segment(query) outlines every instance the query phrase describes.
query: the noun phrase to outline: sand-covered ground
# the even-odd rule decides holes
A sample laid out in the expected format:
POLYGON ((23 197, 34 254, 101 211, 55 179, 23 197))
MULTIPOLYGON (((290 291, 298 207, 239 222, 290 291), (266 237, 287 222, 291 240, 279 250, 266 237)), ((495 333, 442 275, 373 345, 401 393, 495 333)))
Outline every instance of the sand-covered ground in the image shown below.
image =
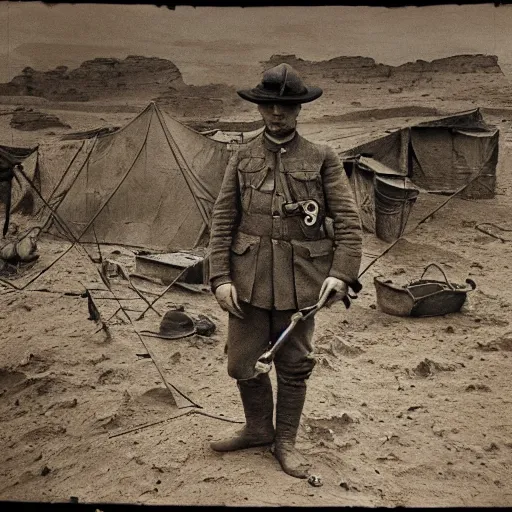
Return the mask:
MULTIPOLYGON (((94 263, 76 246, 22 292, 0 284, 0 487, 0 499, 52 501, 113 502, 164 504, 414 506, 502 506, 512 504, 512 384, 510 374, 512 351, 512 245, 475 230, 477 224, 488 221, 510 229, 512 195, 510 114, 502 110, 485 119, 501 128, 497 194, 492 200, 470 201, 454 198, 421 227, 410 229, 446 197, 421 195, 409 221, 407 236, 363 275, 364 290, 348 312, 340 304, 318 314, 315 340, 319 362, 311 379, 297 446, 313 463, 324 484, 318 488, 283 474, 267 447, 223 455, 212 452, 207 443, 238 427, 244 418, 235 383, 227 376, 224 349, 227 319, 212 296, 173 288, 154 307, 161 313, 180 304, 193 316, 205 314, 218 325, 213 337, 194 336, 172 341, 137 336, 136 331, 158 328, 159 317, 150 310, 142 320, 135 320, 147 305, 119 278, 114 286, 131 320, 119 313, 109 320, 110 337, 89 316, 86 288, 105 289, 94 263), (373 277, 382 274, 398 281, 417 278, 429 262, 442 264, 452 282, 463 283, 468 276, 478 284, 460 313, 444 317, 411 319, 386 315, 377 308, 373 277), (167 420, 126 434, 134 426, 167 420), (186 397, 202 408, 190 407, 186 397)), ((125 112, 35 108, 56 114, 76 131, 123 123, 135 113, 125 112)), ((45 132, 19 132, 9 127, 9 114, 0 116, 0 144, 27 145, 56 136, 45 132)), ((70 246, 44 237, 40 242, 41 261, 17 283, 22 285, 70 246)), ((367 233, 363 266, 388 246, 367 233)), ((133 253, 123 248, 103 247, 103 255, 133 266, 133 253)), ((119 305, 115 300, 98 299, 105 320, 115 313, 119 305)), ((161 288, 139 283, 149 301, 161 288)), ((314 127, 328 140, 329 122, 314 127)), ((456 111, 474 105, 454 103, 442 109, 456 111)), ((334 111, 324 106, 313 112, 317 117, 334 111)), ((360 109, 384 106, 363 101, 360 109)), ((14 221, 22 224, 27 220, 15 215, 14 221)), ((108 293, 96 291, 96 297, 109 297, 108 293)), ((386 107, 400 104, 394 97, 386 107)))

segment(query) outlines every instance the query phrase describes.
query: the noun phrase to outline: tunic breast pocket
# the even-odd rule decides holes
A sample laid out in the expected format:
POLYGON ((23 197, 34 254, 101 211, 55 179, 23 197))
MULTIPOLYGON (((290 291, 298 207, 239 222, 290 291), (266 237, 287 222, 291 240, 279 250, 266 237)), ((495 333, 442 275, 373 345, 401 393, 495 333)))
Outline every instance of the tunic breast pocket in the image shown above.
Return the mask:
POLYGON ((318 171, 298 170, 294 170, 286 173, 290 190, 295 200, 300 201, 309 199, 313 199, 323 205, 323 198, 322 183, 320 174, 318 171))
POLYGON ((238 172, 242 189, 251 188, 258 189, 264 181, 269 171, 269 166, 265 157, 251 157, 240 160, 238 167, 238 172))
POLYGON ((266 178, 270 169, 268 163, 264 157, 251 157, 243 159, 239 162, 238 172, 241 190, 241 196, 242 208, 244 212, 250 212, 253 193, 254 190, 259 190, 266 178))

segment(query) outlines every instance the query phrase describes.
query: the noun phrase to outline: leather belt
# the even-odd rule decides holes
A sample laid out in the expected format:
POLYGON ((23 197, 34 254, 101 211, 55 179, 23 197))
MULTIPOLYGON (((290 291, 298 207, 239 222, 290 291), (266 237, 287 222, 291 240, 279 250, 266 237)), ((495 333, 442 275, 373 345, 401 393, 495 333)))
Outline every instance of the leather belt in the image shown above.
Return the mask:
POLYGON ((261 214, 251 214, 244 212, 241 218, 238 229, 247 234, 257 236, 267 236, 273 239, 282 240, 304 240, 319 239, 326 238, 323 227, 317 230, 315 238, 306 237, 300 224, 301 220, 299 217, 290 217, 286 218, 279 216, 273 216, 261 214))

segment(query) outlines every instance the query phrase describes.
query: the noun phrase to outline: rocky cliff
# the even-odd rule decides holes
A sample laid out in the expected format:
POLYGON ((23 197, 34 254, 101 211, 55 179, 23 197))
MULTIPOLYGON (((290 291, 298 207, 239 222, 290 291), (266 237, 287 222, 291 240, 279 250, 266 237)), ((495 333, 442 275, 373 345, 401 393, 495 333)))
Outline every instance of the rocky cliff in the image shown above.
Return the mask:
POLYGON ((205 86, 195 86, 186 84, 178 67, 171 61, 159 58, 138 56, 129 56, 123 60, 112 58, 98 58, 83 62, 78 68, 70 70, 65 66, 60 66, 53 70, 42 72, 27 67, 9 83, 0 84, 0 96, 22 97, 27 96, 44 98, 51 101, 82 102, 114 99, 140 102, 154 100, 164 106, 175 115, 181 117, 219 117, 233 110, 240 102, 235 88, 222 84, 213 84, 205 86))
MULTIPOLYGON (((61 66, 49 71, 38 71, 28 67, 8 83, 0 84, 0 96, 23 99, 28 97, 60 102, 84 102, 91 101, 91 105, 101 104, 102 100, 138 104, 155 99, 176 117, 210 119, 254 112, 254 106, 240 100, 234 87, 223 84, 196 86, 186 84, 178 67, 171 61, 155 57, 129 56, 125 59, 101 58, 85 61, 76 70, 61 66)), ((294 55, 274 55, 268 60, 261 63, 263 70, 285 61, 295 67, 307 82, 321 86, 324 90, 323 105, 328 107, 331 114, 338 108, 369 106, 373 108, 384 98, 387 102, 391 93, 399 100, 408 93, 408 102, 423 104, 430 98, 436 102, 452 99, 471 102, 504 97, 505 87, 510 87, 501 70, 496 57, 487 55, 460 55, 428 62, 420 60, 395 66, 378 63, 373 58, 340 56, 326 61, 306 61, 294 55)))
POLYGON ((409 62, 399 66, 393 66, 377 63, 374 59, 366 57, 338 57, 325 61, 309 61, 299 58, 295 55, 274 55, 267 61, 261 63, 264 70, 283 62, 288 63, 298 70, 303 77, 313 77, 321 82, 334 80, 338 82, 359 83, 376 80, 381 81, 411 79, 438 74, 465 74, 469 73, 478 74, 498 74, 503 75, 496 56, 478 54, 474 55, 461 55, 430 61, 418 60, 414 62, 409 62))
POLYGON ((452 73, 456 74, 477 73, 484 73, 503 74, 498 62, 498 57, 493 55, 474 54, 472 55, 460 55, 434 60, 430 62, 422 60, 418 60, 414 62, 409 62, 399 66, 392 68, 392 75, 397 75, 401 73, 452 73))
MULTIPOLYGON (((198 87, 185 84, 177 66, 169 60, 153 57, 129 56, 125 59, 109 58, 98 58, 83 62, 78 68, 70 70, 64 65, 49 71, 38 71, 28 67, 8 83, 0 84, 0 96, 33 96, 55 101, 84 101, 111 98, 125 98, 136 97, 140 100, 158 99, 180 108, 180 98, 190 98, 187 102, 191 108, 202 97, 213 106, 228 101, 236 101, 235 90, 222 84, 198 87)), ((357 83, 393 81, 409 81, 436 76, 468 74, 494 76, 503 75, 496 56, 479 54, 475 55, 461 55, 430 61, 419 60, 395 66, 378 63, 372 58, 340 56, 326 61, 306 61, 294 55, 274 55, 262 64, 263 70, 282 62, 287 62, 293 66, 306 78, 322 83, 357 83)))
POLYGON ((138 56, 129 56, 123 60, 112 58, 98 58, 83 62, 78 68, 70 70, 65 66, 60 66, 53 70, 42 72, 28 67, 19 75, 6 84, 0 84, 0 95, 38 96, 57 101, 86 101, 101 98, 143 95, 150 97, 160 93, 170 87, 177 89, 185 87, 180 70, 171 61, 163 59, 138 56))
POLYGON ((273 55, 269 60, 262 63, 264 70, 283 62, 287 63, 294 67, 303 77, 314 77, 318 79, 343 79, 343 81, 363 81, 378 78, 385 80, 389 78, 391 73, 391 66, 376 63, 374 59, 363 57, 338 57, 325 61, 310 61, 304 60, 293 55, 273 55))

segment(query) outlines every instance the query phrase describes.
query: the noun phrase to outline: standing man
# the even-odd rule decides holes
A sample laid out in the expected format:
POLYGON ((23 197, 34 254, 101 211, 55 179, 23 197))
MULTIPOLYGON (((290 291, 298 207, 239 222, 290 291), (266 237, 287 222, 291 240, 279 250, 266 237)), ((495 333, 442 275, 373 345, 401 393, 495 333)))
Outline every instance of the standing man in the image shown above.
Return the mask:
POLYGON ((293 68, 287 64, 280 64, 264 73, 262 82, 253 89, 237 91, 242 98, 257 104, 265 125, 265 132, 232 154, 212 216, 210 248, 211 287, 221 308, 229 313, 227 350, 229 375, 237 381, 246 418, 246 426, 233 437, 210 444, 214 451, 225 452, 274 443, 274 454, 286 473, 298 478, 308 478, 309 465, 294 447, 306 395, 306 384, 315 364, 312 341, 314 326, 313 317, 299 323, 275 357, 277 377, 276 428, 273 423, 274 406, 271 382, 268 374, 255 375, 255 362, 288 325, 295 311, 317 304, 322 307, 335 291, 338 299, 344 298, 350 286, 357 292, 360 288, 358 278, 362 249, 361 225, 350 185, 340 160, 331 148, 309 142, 296 133, 297 118, 302 104, 316 99, 323 93, 319 87, 307 87, 293 68), (327 217, 331 223, 330 237, 327 232, 327 217))

